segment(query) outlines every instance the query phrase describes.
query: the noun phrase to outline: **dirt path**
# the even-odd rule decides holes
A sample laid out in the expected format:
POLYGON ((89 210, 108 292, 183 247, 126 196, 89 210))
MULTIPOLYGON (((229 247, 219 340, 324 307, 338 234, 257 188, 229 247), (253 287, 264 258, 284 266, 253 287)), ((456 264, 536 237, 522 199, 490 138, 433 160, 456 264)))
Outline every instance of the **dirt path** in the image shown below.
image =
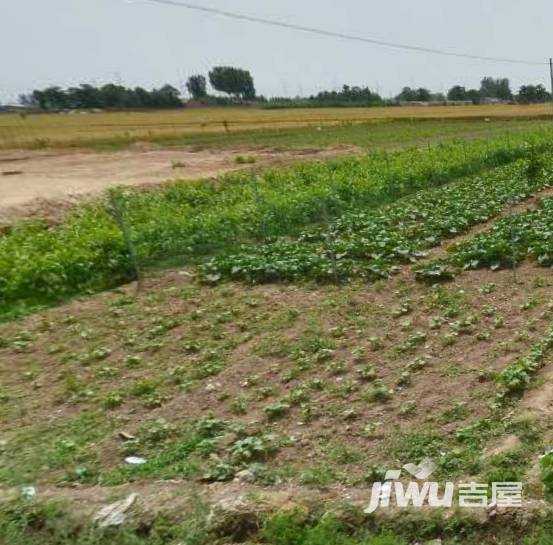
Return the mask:
MULTIPOLYGON (((242 543, 247 535, 254 533, 265 516, 277 512, 318 513, 323 509, 344 516, 358 514, 369 505, 371 498, 371 486, 346 486, 338 484, 317 488, 284 483, 277 484, 270 487, 251 484, 236 479, 231 482, 205 485, 183 480, 159 481, 142 481, 109 487, 95 486, 89 487, 39 486, 35 488, 38 501, 61 501, 67 511, 85 524, 95 519, 100 510, 134 494, 136 499, 125 513, 123 525, 129 528, 144 527, 158 516, 197 515, 199 507, 207 508, 209 527, 219 538, 235 539, 242 543)), ((482 524, 494 515, 507 522, 514 519, 508 508, 501 507, 492 516, 486 509, 473 509, 469 519, 482 524)), ((0 504, 21 497, 21 488, 0 488, 0 504)), ((547 507, 544 501, 527 498, 521 510, 530 513, 534 513, 547 507)), ((392 505, 389 510, 385 509, 376 513, 377 520, 384 522, 400 515, 400 511, 392 505)), ((430 518, 437 509, 425 506, 422 515, 430 518)))
POLYGON ((64 151, 0 151, 0 225, 6 225, 23 216, 52 217, 84 195, 92 195, 114 185, 134 185, 155 184, 174 179, 193 179, 213 177, 231 171, 252 166, 238 164, 235 159, 241 155, 253 155, 256 159, 256 165, 268 165, 288 163, 294 161, 320 159, 353 152, 353 148, 288 150, 280 152, 266 149, 251 151, 242 149, 208 150, 196 150, 190 147, 182 148, 162 149, 150 146, 137 146, 123 151, 111 152, 64 151))

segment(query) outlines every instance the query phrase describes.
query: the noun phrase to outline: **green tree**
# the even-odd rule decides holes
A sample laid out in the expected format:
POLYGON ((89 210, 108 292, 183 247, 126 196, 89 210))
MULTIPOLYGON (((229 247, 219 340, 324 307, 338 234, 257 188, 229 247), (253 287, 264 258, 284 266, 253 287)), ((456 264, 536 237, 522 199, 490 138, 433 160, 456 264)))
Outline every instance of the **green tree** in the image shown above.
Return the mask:
POLYGON ((68 103, 70 108, 79 108, 86 109, 103 107, 103 97, 100 89, 88 84, 82 84, 78 87, 69 88, 66 92, 68 103))
POLYGON ((186 87, 188 91, 194 99, 199 99, 207 97, 207 85, 206 78, 202 75, 192 75, 187 79, 186 87))
POLYGON ((91 108, 162 108, 171 107, 175 108, 182 107, 179 90, 168 84, 160 88, 149 91, 139 87, 132 89, 120 85, 108 84, 98 87, 87 84, 83 84, 78 87, 74 87, 64 90, 58 87, 52 87, 42 90, 35 90, 32 94, 21 99, 29 104, 38 105, 41 109, 48 110, 91 108))
MULTIPOLYGON (((99 88, 102 95, 105 107, 110 108, 124 108, 130 106, 130 90, 121 85, 107 84, 99 88)), ((136 106, 142 106, 141 104, 136 106)))
POLYGON ((424 88, 420 88, 416 90, 417 101, 426 102, 430 101, 432 98, 432 94, 428 89, 424 88))
POLYGON ((456 85, 449 89, 447 96, 447 99, 451 101, 460 101, 467 100, 467 92, 464 86, 456 85))
POLYGON ((163 108, 168 107, 179 107, 183 105, 180 98, 180 92, 174 87, 166 83, 162 88, 158 89, 154 89, 151 93, 153 96, 154 106, 163 108))
POLYGON ((209 73, 209 80, 212 86, 215 90, 229 94, 238 98, 251 100, 255 98, 255 89, 253 79, 249 71, 244 70, 237 68, 225 66, 219 66, 213 68, 209 73))
POLYGON ((368 87, 364 87, 343 85, 342 90, 340 91, 323 91, 314 96, 309 97, 309 101, 315 104, 334 105, 346 105, 350 104, 355 105, 372 105, 382 103, 382 98, 375 92, 371 91, 368 87))
POLYGON ((517 96, 518 102, 525 104, 536 103, 542 103, 551 100, 551 94, 547 91, 543 85, 540 84, 536 85, 525 85, 521 86, 517 96))
POLYGON ((474 104, 479 104, 481 101, 481 94, 479 90, 475 89, 469 89, 466 93, 466 98, 467 100, 471 100, 474 104))
POLYGON ((416 97, 416 91, 410 87, 407 86, 402 89, 402 91, 396 96, 396 100, 401 102, 408 101, 413 101, 417 100, 416 97))
POLYGON ((432 93, 428 89, 422 88, 417 89, 413 89, 407 86, 402 89, 401 94, 397 95, 396 100, 403 102, 416 102, 414 101, 426 102, 430 101, 432 97, 432 93))
POLYGON ((484 77, 481 82, 480 94, 483 97, 495 98, 503 100, 511 100, 513 96, 510 87, 510 83, 508 78, 499 78, 495 79, 491 77, 484 77))
POLYGON ((68 101, 65 93, 59 86, 53 86, 42 90, 35 90, 32 94, 32 100, 38 104, 41 109, 46 110, 54 110, 68 108, 68 101))

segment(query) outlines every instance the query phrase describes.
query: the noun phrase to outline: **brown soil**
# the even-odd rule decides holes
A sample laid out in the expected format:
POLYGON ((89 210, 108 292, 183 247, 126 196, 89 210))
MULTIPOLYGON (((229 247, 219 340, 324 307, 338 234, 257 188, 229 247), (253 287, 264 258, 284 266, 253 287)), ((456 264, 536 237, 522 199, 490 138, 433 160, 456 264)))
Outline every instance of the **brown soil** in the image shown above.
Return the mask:
POLYGON ((553 411, 553 368, 551 358, 548 358, 545 366, 542 372, 538 375, 538 379, 541 385, 529 391, 522 401, 522 408, 527 410, 531 413, 540 418, 549 420, 553 411))
MULTIPOLYGON (((133 286, 79 299, 13 323, 0 325, 0 338, 10 341, 29 332, 33 340, 28 347, 0 347, 0 383, 12 402, 4 408, 0 434, 16 458, 22 445, 15 448, 17 434, 43 433, 76 418, 81 411, 98 409, 101 395, 146 377, 168 377, 172 368, 198 366, 200 359, 183 348, 188 339, 204 331, 200 346, 214 339, 235 341, 226 368, 216 376, 201 379, 184 391, 176 385, 163 387, 167 398, 160 407, 146 408, 140 400, 127 398, 122 406, 105 412, 118 425, 117 430, 137 435, 145 424, 161 418, 168 422, 195 421, 208 415, 294 439, 270 460, 271 467, 308 469, 325 463, 352 479, 354 486, 346 483, 313 488, 302 486, 296 479, 269 487, 233 482, 224 484, 189 481, 139 481, 111 488, 60 482, 67 468, 45 472, 34 482, 39 499, 68 500, 71 511, 89 521, 100 508, 133 492, 139 495, 130 517, 142 524, 160 512, 193 508, 198 497, 223 512, 220 521, 232 520, 232 529, 222 528, 223 535, 232 535, 237 520, 251 521, 264 512, 299 508, 307 511, 321 504, 347 503, 361 508, 367 505, 371 487, 359 480, 372 464, 394 464, 393 435, 432 430, 445 438, 455 435, 456 430, 489 415, 489 404, 498 388, 487 375, 499 371, 524 354, 542 337, 551 320, 553 288, 546 269, 524 264, 515 283, 511 271, 472 271, 439 289, 415 282, 408 268, 386 282, 345 286, 271 285, 250 287, 232 283, 217 287, 195 286, 187 271, 170 271, 147 278, 137 296, 133 286), (345 362, 345 371, 336 376, 323 361, 303 375, 284 382, 283 377, 296 365, 282 349, 287 342, 296 343, 312 328, 336 343, 333 361, 345 362), (320 378, 329 388, 311 393, 311 404, 320 414, 308 422, 296 405, 285 418, 268 423, 263 408, 307 383, 312 378, 320 378), (366 348, 367 362, 376 369, 379 379, 395 392, 387 402, 370 403, 361 397, 366 384, 359 380, 358 369, 365 364, 353 361, 354 349, 366 348), (124 365, 133 338, 146 339, 151 334, 154 317, 180 320, 177 326, 158 339, 161 343, 142 353, 145 362, 136 369, 124 365), (93 396, 70 401, 63 378, 68 372, 74 373, 95 392, 93 396), (428 366, 413 373, 411 385, 398 387, 397 380, 405 365, 420 356, 428 356, 428 366), (78 355, 99 345, 112 350, 107 359, 89 364, 79 362, 78 355), (480 320, 447 343, 452 324, 472 313, 480 320), (425 343, 405 352, 397 352, 414 330, 428 334, 425 343), (429 328, 430 319, 452 309, 458 300, 461 311, 437 329, 429 328), (237 415, 231 409, 231 401, 248 396, 247 414, 237 415), (457 405, 466 408, 463 416, 449 422, 442 417, 457 405), (367 348, 371 337, 382 337, 383 349, 372 352, 367 348), (118 370, 117 378, 102 378, 97 371, 108 367, 118 370), (413 309, 402 317, 393 312, 409 299, 413 309), (301 312, 295 321, 279 323, 291 308, 301 312), (269 398, 258 397, 262 387, 272 387, 276 393, 269 398), (358 461, 339 458, 351 452, 361 452, 364 456, 358 461), (416 407, 413 414, 401 414, 408 402, 416 407), (490 332, 490 339, 478 339, 477 332, 490 332), (116 303, 124 296, 132 298, 123 307, 116 303), (505 320, 500 328, 492 324, 499 316, 505 320), (367 424, 377 424, 374 432, 366 433, 367 424), (536 305, 522 309, 530 297, 536 305), (353 390, 340 390, 348 382, 353 390), (493 291, 480 289, 495 284, 493 291), (484 312, 493 306, 493 316, 484 312)), ((92 445, 102 468, 120 467, 122 438, 111 432, 92 445)), ((523 408, 540 411, 551 403, 551 388, 546 384, 520 401, 523 408)), ((487 446, 483 455, 488 457, 517 448, 516 438, 507 435, 487 446)), ((545 508, 540 498, 526 498, 523 513, 545 508)), ((18 494, 18 489, 0 489, 0 501, 18 494)), ((528 482, 540 482, 537 462, 528 476, 528 482)), ((544 368, 542 379, 550 380, 550 364, 544 368)), ((484 511, 474 514, 486 520, 489 515, 484 511)))
POLYGON ((197 179, 217 176, 227 172, 253 167, 238 164, 235 159, 241 155, 253 155, 256 159, 255 165, 266 166, 304 160, 315 160, 353 152, 354 148, 346 147, 330 149, 304 149, 281 151, 265 149, 254 150, 242 149, 215 150, 186 147, 163 149, 146 145, 138 145, 122 151, 106 152, 50 150, 46 151, 0 151, 0 225, 8 225, 18 218, 24 217, 57 218, 73 203, 84 196, 94 195, 114 185, 127 185, 131 186, 155 184, 177 179, 197 179))
MULTIPOLYGON (((165 376, 175 367, 193 368, 201 363, 197 356, 182 349, 196 328, 209 334, 204 342, 214 339, 236 339, 225 369, 216 376, 202 379, 184 394, 177 386, 163 388, 167 398, 159 408, 148 408, 138 399, 128 399, 110 414, 126 422, 124 430, 135 435, 146 421, 164 417, 167 421, 194 420, 208 415, 265 428, 264 407, 288 396, 315 376, 331 388, 310 393, 313 408, 321 414, 308 423, 298 407, 293 407, 288 416, 270 424, 277 433, 297 437, 293 448, 282 449, 273 461, 276 466, 309 465, 326 458, 328 441, 364 451, 362 464, 347 469, 353 475, 380 461, 391 429, 407 433, 431 426, 447 437, 464 423, 487 416, 496 385, 486 375, 500 370, 525 353, 543 334, 551 318, 547 305, 553 293, 545 270, 525 264, 515 284, 511 271, 476 271, 461 276, 443 292, 415 283, 409 270, 381 284, 315 288, 294 285, 193 287, 188 277, 175 271, 149 278, 134 303, 116 310, 111 306, 121 295, 121 291, 81 299, 12 324, 0 325, 0 336, 11 340, 21 331, 30 331, 34 339, 28 349, 0 349, 0 380, 6 392, 18 399, 18 418, 6 418, 1 430, 8 436, 39 423, 60 423, 86 409, 93 408, 104 393, 147 377, 165 376), (296 363, 282 348, 288 342, 300 344, 312 328, 335 340, 334 362, 343 362, 344 370, 336 373, 325 360, 299 378, 283 379, 296 363), (143 353, 146 364, 134 369, 123 364, 130 338, 144 339, 152 329, 152 316, 181 321, 161 338, 164 343, 143 353), (352 360, 355 349, 366 348, 366 362, 376 369, 379 379, 395 392, 387 403, 370 403, 363 399, 364 382, 359 380, 359 364, 352 360), (94 400, 70 401, 64 391, 64 375, 70 368, 95 390, 94 400), (426 368, 413 373, 411 386, 398 386, 397 381, 406 364, 423 355, 429 359, 426 368), (94 365, 78 364, 78 355, 99 344, 110 349, 109 357, 94 365), (430 319, 447 312, 450 297, 463 303, 459 314, 437 329, 429 328, 430 319), (480 322, 448 340, 452 324, 472 313, 480 322), (465 417, 452 423, 440 420, 440 415, 457 404, 467 407, 465 417), (411 349, 398 351, 416 330, 427 334, 426 342, 411 349), (230 402, 247 395, 247 415, 234 415, 230 402), (281 325, 271 322, 295 307, 301 313, 295 321, 281 325), (118 369, 117 379, 99 378, 97 373, 103 366, 118 369), (393 311, 409 299, 414 309, 405 316, 394 317, 393 311), (383 349, 372 352, 368 346, 371 337, 382 338, 383 349), (268 398, 258 397, 261 386, 271 386, 275 392, 268 398), (408 402, 417 406, 414 415, 402 415, 402 409, 408 402), (497 288, 491 293, 483 293, 478 288, 493 282, 497 288), (537 305, 521 311, 530 296, 536 298, 537 305), (379 425, 373 434, 364 431, 368 423, 379 425), (479 340, 476 333, 490 331, 491 338, 479 340), (175 296, 182 290, 193 289, 186 298, 175 296), (482 313, 487 306, 495 309, 492 317, 482 313), (503 317, 502 327, 494 328, 493 321, 503 317), (199 319, 190 322, 187 318, 196 313, 199 319), (350 382, 352 390, 340 390, 350 382), (257 386, 247 386, 255 378, 257 386), (24 373, 33 370, 31 379, 24 373)), ((102 466, 115 468, 120 462, 120 440, 110 435, 96 445, 102 466)))
MULTIPOLYGON (((408 267, 391 279, 373 284, 356 283, 346 286, 284 285, 249 286, 233 283, 212 287, 195 285, 188 271, 170 271, 146 278, 141 292, 135 296, 134 286, 79 299, 13 323, 0 325, 0 338, 10 342, 0 349, 0 384, 11 400, 18 400, 3 409, 0 432, 7 445, 14 443, 18 434, 39 432, 68 422, 84 410, 100 409, 104 394, 148 377, 165 377, 161 393, 165 396, 159 407, 146 407, 142 400, 130 397, 106 413, 127 432, 138 436, 144 424, 161 418, 171 423, 197 420, 208 415, 294 439, 271 459, 272 468, 303 470, 325 463, 357 484, 371 464, 388 464, 394 456, 393 436, 431 430, 448 439, 459 429, 490 414, 489 404, 498 389, 491 377, 527 352, 551 324, 553 288, 547 269, 523 263, 514 279, 512 271, 470 271, 439 288, 417 283, 408 267), (199 340, 202 353, 232 341, 225 368, 216 376, 199 379, 185 390, 166 380, 173 369, 200 366, 200 355, 188 353, 184 346, 192 339, 199 340), (335 343, 332 361, 322 361, 304 374, 284 379, 297 367, 288 345, 300 347, 311 331, 335 343), (322 379, 326 390, 310 390, 310 403, 315 412, 313 420, 308 419, 296 404, 284 418, 268 423, 264 408, 306 386, 311 378, 322 379), (368 402, 362 395, 368 384, 359 379, 359 369, 366 364, 374 366, 379 380, 394 393, 387 402, 368 402), (71 400, 65 381, 71 373, 94 391, 94 395, 71 400), (145 361, 138 368, 125 365, 125 357, 151 335, 151 348, 139 352, 145 361), (397 384, 406 365, 423 356, 429 363, 412 374, 410 385, 397 384), (109 348, 109 356, 97 362, 83 362, 79 356, 97 347, 109 348), (176 326, 159 337, 153 336, 157 318, 175 320, 176 326), (424 331, 425 342, 403 350, 411 335, 424 331), (232 407, 233 400, 247 398, 247 414, 237 414, 232 407), (452 336, 460 321, 474 314, 479 320, 452 336), (465 408, 459 418, 446 420, 446 413, 457 406, 465 408), (28 346, 17 345, 13 340, 30 333, 32 341, 28 346), (347 461, 348 450, 364 453, 361 460, 347 461), (370 338, 380 338, 382 347, 372 352, 370 338), (402 316, 394 312, 408 301, 411 309, 402 316), (365 362, 355 361, 358 348, 365 348, 365 362), (111 368, 117 372, 116 378, 105 377, 101 372, 111 368), (329 364, 341 361, 344 369, 337 373, 329 364), (260 395, 266 386, 275 390, 268 398, 260 395), (296 320, 287 321, 290 309, 298 312, 296 320), (121 307, 117 301, 128 295, 131 301, 121 307), (430 326, 435 318, 443 319, 440 326, 430 326), (414 412, 403 412, 411 404, 414 412), (367 433, 367 424, 376 426, 367 433)), ((255 510, 262 510, 259 493, 270 508, 343 499, 362 506, 367 500, 367 488, 336 485, 320 490, 299 486, 298 480, 269 489, 238 483, 207 485, 189 481, 138 482, 118 487, 57 488, 54 484, 62 478, 65 470, 45 472, 36 482, 40 497, 70 499, 73 508, 90 517, 100 507, 132 492, 139 492, 139 508, 156 511, 198 492, 211 504, 238 502, 248 494, 258 494, 255 510)), ((535 389, 529 390, 517 406, 547 428, 553 411, 552 368, 548 358, 535 389)), ((102 469, 114 469, 121 465, 121 439, 111 432, 93 445, 102 469)), ((491 442, 482 454, 486 458, 518 448, 517 438, 510 435, 491 442)), ((238 168, 231 154, 223 160, 220 153, 202 152, 206 168, 238 168), (204 158, 214 154, 215 167, 204 158)), ((505 213, 522 212, 553 192, 548 190, 505 213)), ((266 162, 298 158, 298 154, 267 154, 266 162)), ((539 464, 534 463, 528 479, 539 481, 539 464)), ((471 236, 489 227, 485 223, 462 237, 471 236)), ((105 177, 94 192, 110 185, 105 177)), ((321 152, 308 152, 302 156, 319 157, 321 152)), ((0 490, 0 500, 11 492, 0 490)), ((442 246, 431 257, 444 251, 442 246)))

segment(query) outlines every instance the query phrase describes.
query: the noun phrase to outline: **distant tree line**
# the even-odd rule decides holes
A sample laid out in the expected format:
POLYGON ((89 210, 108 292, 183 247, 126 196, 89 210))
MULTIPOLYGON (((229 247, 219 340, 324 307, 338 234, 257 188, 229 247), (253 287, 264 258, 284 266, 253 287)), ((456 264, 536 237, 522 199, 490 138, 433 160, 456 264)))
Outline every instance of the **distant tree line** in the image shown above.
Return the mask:
POLYGON ((345 84, 340 91, 324 91, 307 98, 303 97, 289 98, 276 97, 267 99, 261 97, 257 98, 267 108, 311 107, 368 106, 375 106, 392 105, 407 102, 437 103, 458 102, 470 102, 477 104, 487 101, 515 101, 522 104, 539 103, 551 100, 551 95, 543 85, 523 85, 515 95, 511 90, 509 79, 486 77, 482 79, 479 89, 468 89, 459 85, 453 86, 446 95, 442 93, 435 93, 425 88, 418 88, 404 87, 400 93, 392 99, 385 99, 367 87, 351 87, 345 84))
POLYGON ((45 110, 86 109, 104 108, 113 109, 138 108, 177 108, 183 106, 179 91, 170 85, 165 85, 160 88, 149 91, 140 87, 130 88, 114 84, 107 84, 100 87, 88 84, 81 84, 81 86, 64 89, 54 86, 41 90, 35 90, 29 95, 20 96, 20 102, 26 105, 38 107, 45 110))
POLYGON ((510 87, 510 83, 508 78, 502 78, 484 77, 481 81, 479 89, 468 89, 459 85, 453 86, 449 91, 447 97, 449 101, 470 101, 476 104, 486 99, 492 99, 504 101, 514 101, 516 98, 510 87))
POLYGON ((446 97, 440 94, 433 94, 427 89, 422 88, 414 89, 406 86, 398 96, 397 94, 396 100, 409 102, 420 101, 425 102, 456 101, 469 101, 475 104, 488 100, 511 101, 515 101, 522 104, 539 103, 545 102, 551 100, 551 95, 542 84, 534 85, 523 85, 516 94, 511 91, 509 78, 500 78, 486 77, 481 80, 480 89, 467 89, 461 85, 456 85, 449 89, 446 97))
POLYGON ((386 105, 389 101, 384 100, 379 94, 366 87, 343 85, 341 90, 337 91, 323 91, 308 97, 271 97, 267 98, 263 96, 257 97, 257 102, 263 107, 268 109, 291 108, 326 107, 360 107, 381 106, 386 105))
MULTIPOLYGON (((231 66, 216 66, 209 71, 207 75, 197 74, 190 76, 186 83, 186 89, 194 101, 206 104, 217 104, 256 103, 266 108, 305 107, 375 106, 398 104, 402 102, 471 102, 475 104, 488 101, 515 101, 522 104, 540 103, 551 100, 551 95, 543 85, 523 85, 515 95, 511 90, 508 78, 483 77, 479 89, 467 89, 459 84, 451 87, 446 95, 434 93, 428 89, 406 87, 393 99, 384 99, 376 92, 367 87, 343 85, 339 91, 323 91, 311 96, 291 98, 257 96, 252 75, 249 71, 231 66), (208 93, 208 81, 212 89, 223 95, 213 95, 208 93)), ((158 89, 147 90, 141 87, 130 88, 110 83, 100 86, 85 84, 64 89, 54 86, 20 96, 20 102, 24 105, 50 111, 78 109, 109 109, 178 108, 184 105, 179 89, 167 84, 158 89)))
POLYGON ((341 91, 323 91, 314 96, 309 97, 309 100, 318 104, 331 106, 348 104, 355 105, 382 105, 384 101, 380 95, 367 87, 364 87, 343 85, 341 91))
MULTIPOLYGON (((48 111, 54 111, 80 109, 111 109, 176 108, 184 106, 180 91, 171 85, 167 84, 158 89, 147 90, 141 87, 131 88, 110 83, 100 86, 82 84, 76 87, 63 88, 56 86, 34 90, 29 94, 20 96, 19 100, 22 105, 39 108, 48 111)), ((207 81, 204 75, 195 75, 190 77, 186 84, 187 90, 194 99, 223 104, 239 101, 253 101, 256 97, 253 79, 249 71, 227 66, 219 66, 213 68, 209 73, 209 81, 213 89, 226 94, 228 98, 220 97, 211 97, 207 92, 207 81)))
POLYGON ((413 89, 409 87, 404 87, 401 92, 395 98, 396 101, 401 102, 442 102, 446 100, 444 95, 440 93, 432 93, 429 89, 423 88, 413 89))

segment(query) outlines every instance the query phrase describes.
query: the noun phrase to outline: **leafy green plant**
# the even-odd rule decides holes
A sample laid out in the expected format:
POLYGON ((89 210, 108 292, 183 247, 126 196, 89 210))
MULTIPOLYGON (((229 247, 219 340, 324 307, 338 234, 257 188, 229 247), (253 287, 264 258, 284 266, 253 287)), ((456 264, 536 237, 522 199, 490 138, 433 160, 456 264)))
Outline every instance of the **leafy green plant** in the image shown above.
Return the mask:
POLYGON ((288 413, 290 409, 290 405, 285 402, 279 401, 265 407, 264 411, 267 416, 268 420, 274 420, 282 417, 288 413))
POLYGON ((545 334, 541 341, 533 347, 528 355, 517 360, 498 375, 498 380, 505 390, 499 394, 503 397, 509 394, 520 393, 529 385, 534 375, 542 366, 546 355, 553 347, 553 326, 545 334))
POLYGON ((229 451, 233 461, 240 462, 263 461, 276 449, 275 441, 275 437, 271 435, 261 435, 259 436, 249 436, 243 439, 239 439, 230 447, 229 451))
MULTIPOLYGON (((522 167, 500 167, 530 155, 526 135, 481 142, 444 145, 424 151, 415 149, 391 153, 378 152, 357 158, 347 158, 271 170, 253 180, 250 173, 231 174, 216 182, 176 182, 154 191, 121 190, 120 195, 126 211, 127 239, 103 203, 84 203, 59 226, 51 227, 42 222, 23 222, 0 237, 0 306, 3 317, 7 317, 78 294, 114 287, 135 277, 136 271, 129 252, 129 239, 142 266, 161 263, 173 255, 196 262, 202 256, 225 254, 220 260, 209 262, 204 269, 205 280, 216 280, 227 277, 264 281, 286 278, 312 278, 335 281, 359 275, 371 278, 386 276, 391 262, 409 262, 430 246, 496 214, 508 203, 516 202, 539 187, 548 168, 547 161, 530 179, 522 167), (441 187, 453 180, 499 167, 496 175, 472 182, 472 199, 460 188, 440 205, 438 192, 432 197, 432 188, 441 187), (251 248, 262 238, 297 236, 303 227, 320 222, 322 206, 331 218, 344 216, 327 231, 314 228, 302 233, 297 242, 280 240, 266 248, 251 248), (403 198, 408 200, 375 216, 369 211, 377 211, 403 198), (235 253, 240 241, 246 245, 243 253, 235 253), (410 230, 417 222, 422 224, 411 235, 410 230), (521 168, 526 186, 518 179, 521 168), (358 236, 353 236, 353 226, 360 231, 358 236), (480 196, 480 203, 475 203, 475 194, 480 196)), ((549 147, 549 133, 534 132, 532 154, 541 153, 549 147)))
MULTIPOLYGON (((240 252, 222 255, 207 261, 202 268, 203 275, 212 279, 233 278, 256 282, 309 278, 320 281, 346 281, 356 276, 372 279, 386 276, 396 263, 416 262, 424 254, 426 249, 437 245, 442 240, 461 234, 473 225, 487 221, 514 203, 527 199, 535 192, 548 186, 552 176, 549 172, 530 182, 524 175, 525 161, 521 160, 510 165, 498 168, 486 174, 460 180, 439 189, 422 190, 413 195, 398 199, 392 204, 371 211, 359 210, 348 211, 326 227, 317 227, 304 230, 294 241, 284 237, 256 247, 243 246, 240 252)), ((451 279, 454 274, 446 259, 426 264, 416 271, 420 279, 433 281, 451 279)), ((394 313, 399 316, 411 312, 407 301, 394 313)))
POLYGON ((542 478, 545 488, 549 495, 553 496, 553 452, 548 452, 542 459, 541 464, 542 474, 542 478))
POLYGON ((386 387, 382 382, 376 381, 375 383, 369 386, 364 390, 363 395, 364 400, 370 403, 375 402, 379 402, 387 401, 391 397, 391 393, 390 389, 386 387))

